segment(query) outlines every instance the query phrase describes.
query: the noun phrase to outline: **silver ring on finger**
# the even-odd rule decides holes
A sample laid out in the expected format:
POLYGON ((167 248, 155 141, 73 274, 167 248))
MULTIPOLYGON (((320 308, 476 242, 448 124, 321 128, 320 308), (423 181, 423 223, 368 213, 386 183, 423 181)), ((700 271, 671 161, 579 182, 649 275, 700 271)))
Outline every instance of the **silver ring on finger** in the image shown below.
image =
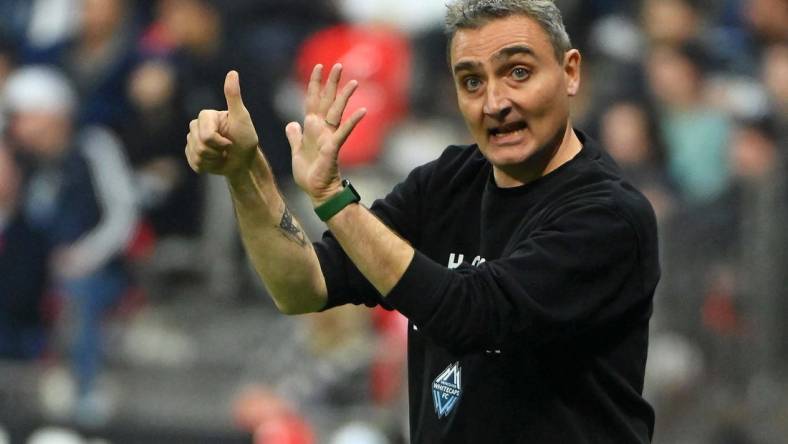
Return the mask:
POLYGON ((324 122, 328 125, 336 130, 339 126, 339 123, 333 123, 328 120, 329 119, 324 119, 324 122))

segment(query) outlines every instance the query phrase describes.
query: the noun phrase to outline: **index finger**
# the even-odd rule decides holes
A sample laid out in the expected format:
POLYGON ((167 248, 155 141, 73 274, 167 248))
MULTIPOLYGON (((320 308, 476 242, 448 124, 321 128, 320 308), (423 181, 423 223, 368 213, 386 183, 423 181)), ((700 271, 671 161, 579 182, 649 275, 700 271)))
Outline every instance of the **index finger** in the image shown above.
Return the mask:
POLYGON ((320 93, 322 76, 323 66, 322 64, 317 64, 313 69, 308 85, 305 103, 305 114, 317 113, 320 102, 320 93))

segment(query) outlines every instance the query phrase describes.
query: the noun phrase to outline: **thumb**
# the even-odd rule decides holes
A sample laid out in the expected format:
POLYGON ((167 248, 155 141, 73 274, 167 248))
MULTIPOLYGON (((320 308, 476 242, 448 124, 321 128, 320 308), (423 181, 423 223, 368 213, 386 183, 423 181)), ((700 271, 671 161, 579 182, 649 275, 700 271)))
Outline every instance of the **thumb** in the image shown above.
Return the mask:
POLYGON ((299 123, 295 122, 290 122, 286 127, 286 135, 293 154, 300 150, 302 138, 303 137, 301 127, 299 123))
POLYGON ((225 80, 224 89, 225 98, 226 98, 228 112, 231 117, 240 117, 241 113, 245 114, 246 109, 241 96, 239 77, 239 73, 233 70, 228 72, 225 80))

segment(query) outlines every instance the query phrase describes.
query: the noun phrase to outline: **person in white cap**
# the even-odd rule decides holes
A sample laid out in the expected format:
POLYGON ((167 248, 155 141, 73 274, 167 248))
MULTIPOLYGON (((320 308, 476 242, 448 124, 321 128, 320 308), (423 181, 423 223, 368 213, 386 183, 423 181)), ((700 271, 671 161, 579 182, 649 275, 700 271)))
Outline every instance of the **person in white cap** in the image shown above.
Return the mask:
POLYGON ((75 322, 69 326, 74 332, 72 354, 79 395, 75 411, 79 418, 90 422, 101 416, 96 399, 95 382, 100 360, 100 317, 122 293, 127 284, 121 256, 135 226, 136 214, 131 173, 127 165, 120 142, 110 131, 99 127, 76 128, 74 121, 78 105, 78 99, 72 87, 62 73, 53 68, 44 66, 27 66, 16 70, 7 80, 0 99, 0 104, 8 114, 7 140, 26 166, 22 209, 35 227, 44 231, 54 251, 51 262, 56 284, 68 297, 68 307, 73 309, 75 322))

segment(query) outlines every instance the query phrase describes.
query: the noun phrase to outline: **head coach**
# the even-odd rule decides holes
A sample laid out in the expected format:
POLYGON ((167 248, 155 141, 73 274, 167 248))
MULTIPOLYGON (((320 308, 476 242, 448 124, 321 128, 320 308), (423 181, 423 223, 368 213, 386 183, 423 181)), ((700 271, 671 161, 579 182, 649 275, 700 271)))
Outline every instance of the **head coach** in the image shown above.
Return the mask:
POLYGON ((324 310, 346 303, 376 305, 399 311, 409 319, 408 365, 411 441, 415 443, 647 443, 652 437, 655 414, 642 395, 652 301, 659 276, 656 224, 649 202, 621 177, 616 165, 598 144, 572 125, 569 105, 580 84, 581 54, 572 48, 558 8, 548 0, 458 0, 448 5, 449 62, 461 113, 476 143, 469 146, 450 146, 435 160, 415 169, 385 197, 368 208, 359 204, 359 192, 341 176, 336 160, 339 148, 367 111, 362 108, 342 117, 357 81, 340 84, 342 65, 332 67, 323 82, 323 67, 317 64, 308 83, 303 124, 287 124, 295 182, 309 197, 328 230, 321 241, 311 243, 278 192, 270 169, 259 148, 257 134, 242 100, 237 72, 229 72, 224 85, 228 110, 204 110, 191 122, 185 152, 193 170, 226 176, 246 250, 281 312, 292 314, 324 310))

